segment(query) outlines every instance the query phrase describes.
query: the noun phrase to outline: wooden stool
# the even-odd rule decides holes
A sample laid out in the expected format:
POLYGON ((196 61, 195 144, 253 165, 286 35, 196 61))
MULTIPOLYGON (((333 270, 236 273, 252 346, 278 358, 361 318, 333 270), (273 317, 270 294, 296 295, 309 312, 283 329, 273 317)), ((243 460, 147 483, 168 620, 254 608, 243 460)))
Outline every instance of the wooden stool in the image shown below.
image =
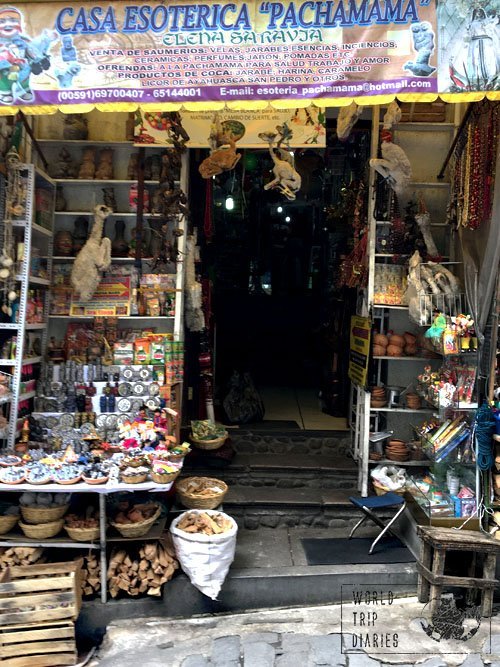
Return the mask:
POLYGON ((417 526, 417 533, 422 540, 421 560, 417 562, 418 578, 418 598, 421 603, 431 601, 431 614, 438 610, 443 586, 453 586, 474 589, 481 589, 482 609, 482 616, 490 618, 492 611, 493 595, 494 589, 498 584, 495 575, 497 554, 500 549, 500 542, 480 532, 437 527, 417 526), (472 552, 472 563, 469 569, 468 576, 452 576, 444 574, 446 553, 449 551, 472 552), (482 578, 476 578, 474 573, 477 553, 484 555, 482 578))

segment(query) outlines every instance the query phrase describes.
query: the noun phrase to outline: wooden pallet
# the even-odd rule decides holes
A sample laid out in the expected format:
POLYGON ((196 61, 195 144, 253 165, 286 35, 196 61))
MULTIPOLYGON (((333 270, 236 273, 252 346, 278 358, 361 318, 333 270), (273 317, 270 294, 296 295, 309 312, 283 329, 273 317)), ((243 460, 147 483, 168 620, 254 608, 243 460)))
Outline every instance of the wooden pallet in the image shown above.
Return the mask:
POLYGON ((2 627, 0 631, 0 667, 55 667, 73 665, 77 664, 77 655, 75 639, 75 630, 73 621, 64 620, 47 623, 7 626, 2 627))
POLYGON ((81 607, 81 585, 80 580, 81 560, 69 562, 23 566, 7 568, 0 577, 0 629, 4 626, 23 625, 30 623, 45 623, 65 619, 76 620, 81 607))

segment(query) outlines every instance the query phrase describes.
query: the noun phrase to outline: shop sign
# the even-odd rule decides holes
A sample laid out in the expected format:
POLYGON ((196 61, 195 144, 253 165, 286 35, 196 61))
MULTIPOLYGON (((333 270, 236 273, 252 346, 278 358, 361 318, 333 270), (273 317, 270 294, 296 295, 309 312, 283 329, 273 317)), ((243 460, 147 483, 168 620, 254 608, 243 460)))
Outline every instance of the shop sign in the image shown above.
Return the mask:
POLYGON ((130 276, 107 276, 102 278, 100 283, 90 302, 80 301, 74 293, 72 297, 70 313, 71 316, 104 317, 126 316, 130 315, 131 282, 130 276))
POLYGON ((372 324, 370 319, 366 317, 356 316, 352 316, 350 328, 350 341, 349 362, 348 375, 352 382, 357 385, 362 387, 366 387, 368 370, 371 336, 371 330, 372 324))
POLYGON ((132 3, 119 1, 98 3, 21 3, 0 5, 0 107, 63 105, 153 104, 178 106, 191 102, 214 102, 235 103, 285 99, 302 101, 343 98, 498 90, 499 60, 498 14, 500 10, 499 0, 442 0, 438 3, 432 0, 241 0, 229 3, 210 0, 204 2, 132 3))
MULTIPOLYGON (((181 111, 182 125, 191 139, 185 143, 190 148, 209 148, 209 129, 215 121, 220 123, 220 130, 227 137, 234 140, 240 148, 267 148, 268 144, 258 135, 278 132, 278 128, 287 127, 287 145, 295 148, 312 146, 326 147, 325 109, 313 106, 306 108, 283 110, 268 109, 260 111, 223 111, 214 113, 205 111, 195 112, 181 111)), ((169 127, 168 113, 156 112, 146 112, 139 109, 136 113, 135 137, 137 142, 172 146, 169 127)))

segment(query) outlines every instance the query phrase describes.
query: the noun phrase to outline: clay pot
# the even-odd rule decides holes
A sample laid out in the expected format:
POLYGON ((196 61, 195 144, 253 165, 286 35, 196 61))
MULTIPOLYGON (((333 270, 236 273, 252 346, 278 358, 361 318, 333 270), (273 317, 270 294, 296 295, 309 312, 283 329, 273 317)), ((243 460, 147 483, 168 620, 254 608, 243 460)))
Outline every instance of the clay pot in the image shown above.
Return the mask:
POLYGON ((71 256, 73 251, 73 238, 70 232, 65 230, 61 230, 56 233, 54 240, 54 251, 57 256, 71 256))
POLYGON ((406 345, 415 345, 417 339, 415 335, 409 332, 404 332, 404 337, 406 345))
POLYGON ((405 339, 402 335, 392 334, 389 340, 389 345, 399 346, 399 347, 403 348, 405 344, 405 339))
POLYGON ((378 333, 373 336, 374 345, 379 345, 385 347, 387 347, 389 341, 387 337, 387 336, 378 333))
POLYGON ((390 344, 387 348, 387 354, 388 356, 397 357, 403 356, 403 347, 401 347, 396 345, 390 344))
POLYGON ((415 356, 417 353, 417 349, 416 345, 406 345, 404 349, 404 353, 408 356, 415 356))
POLYGON ((386 354, 386 348, 380 345, 374 345, 373 348, 373 355, 376 356, 385 356, 386 354))

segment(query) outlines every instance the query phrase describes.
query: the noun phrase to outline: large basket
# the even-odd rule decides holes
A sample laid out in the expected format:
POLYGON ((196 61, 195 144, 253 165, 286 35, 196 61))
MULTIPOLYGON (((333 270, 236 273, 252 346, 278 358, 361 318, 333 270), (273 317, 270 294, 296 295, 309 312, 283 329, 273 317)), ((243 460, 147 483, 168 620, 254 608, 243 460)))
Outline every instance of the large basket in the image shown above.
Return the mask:
POLYGON ((190 439, 195 446, 200 449, 209 450, 215 450, 220 448, 225 442, 228 436, 227 430, 224 436, 211 440, 204 440, 195 438, 192 433, 190 436, 190 439))
POLYGON ((32 524, 46 524, 61 519, 67 511, 69 507, 69 504, 48 508, 41 508, 33 506, 26 506, 20 505, 21 514, 25 522, 32 524))
POLYGON ((80 528, 70 527, 65 524, 64 528, 68 534, 71 539, 78 542, 91 542, 95 541, 99 539, 100 531, 99 526, 88 528, 80 528))
POLYGON ((166 484, 171 482, 175 480, 181 471, 179 470, 171 473, 159 473, 151 472, 150 475, 151 479, 156 483, 161 484, 166 484))
POLYGON ((145 535, 159 517, 161 513, 161 508, 158 506, 157 510, 154 515, 145 521, 129 524, 119 524, 112 522, 109 523, 119 532, 122 537, 127 538, 132 538, 141 537, 145 535))
POLYGON ((28 524, 20 521, 19 525, 26 537, 37 539, 44 539, 56 536, 61 530, 64 523, 63 519, 62 519, 48 523, 40 524, 28 524))
POLYGON ((136 475, 124 475, 123 472, 120 476, 122 482, 128 484, 139 484, 145 482, 147 479, 147 473, 143 473, 136 475))
POLYGON ((214 509, 222 503, 228 490, 227 484, 221 480, 205 477, 192 477, 185 478, 178 482, 176 486, 176 490, 180 501, 182 505, 189 509, 214 509), (221 490, 213 492, 202 496, 188 488, 199 483, 207 488, 212 486, 217 487, 221 490))
POLYGON ((372 479, 372 484, 374 488, 375 492, 377 496, 381 496, 386 494, 390 492, 403 496, 405 492, 405 488, 401 488, 396 490, 391 490, 388 488, 378 484, 373 480, 372 479))
POLYGON ((13 529, 17 523, 19 519, 19 515, 4 515, 0 517, 0 535, 3 535, 13 529))

